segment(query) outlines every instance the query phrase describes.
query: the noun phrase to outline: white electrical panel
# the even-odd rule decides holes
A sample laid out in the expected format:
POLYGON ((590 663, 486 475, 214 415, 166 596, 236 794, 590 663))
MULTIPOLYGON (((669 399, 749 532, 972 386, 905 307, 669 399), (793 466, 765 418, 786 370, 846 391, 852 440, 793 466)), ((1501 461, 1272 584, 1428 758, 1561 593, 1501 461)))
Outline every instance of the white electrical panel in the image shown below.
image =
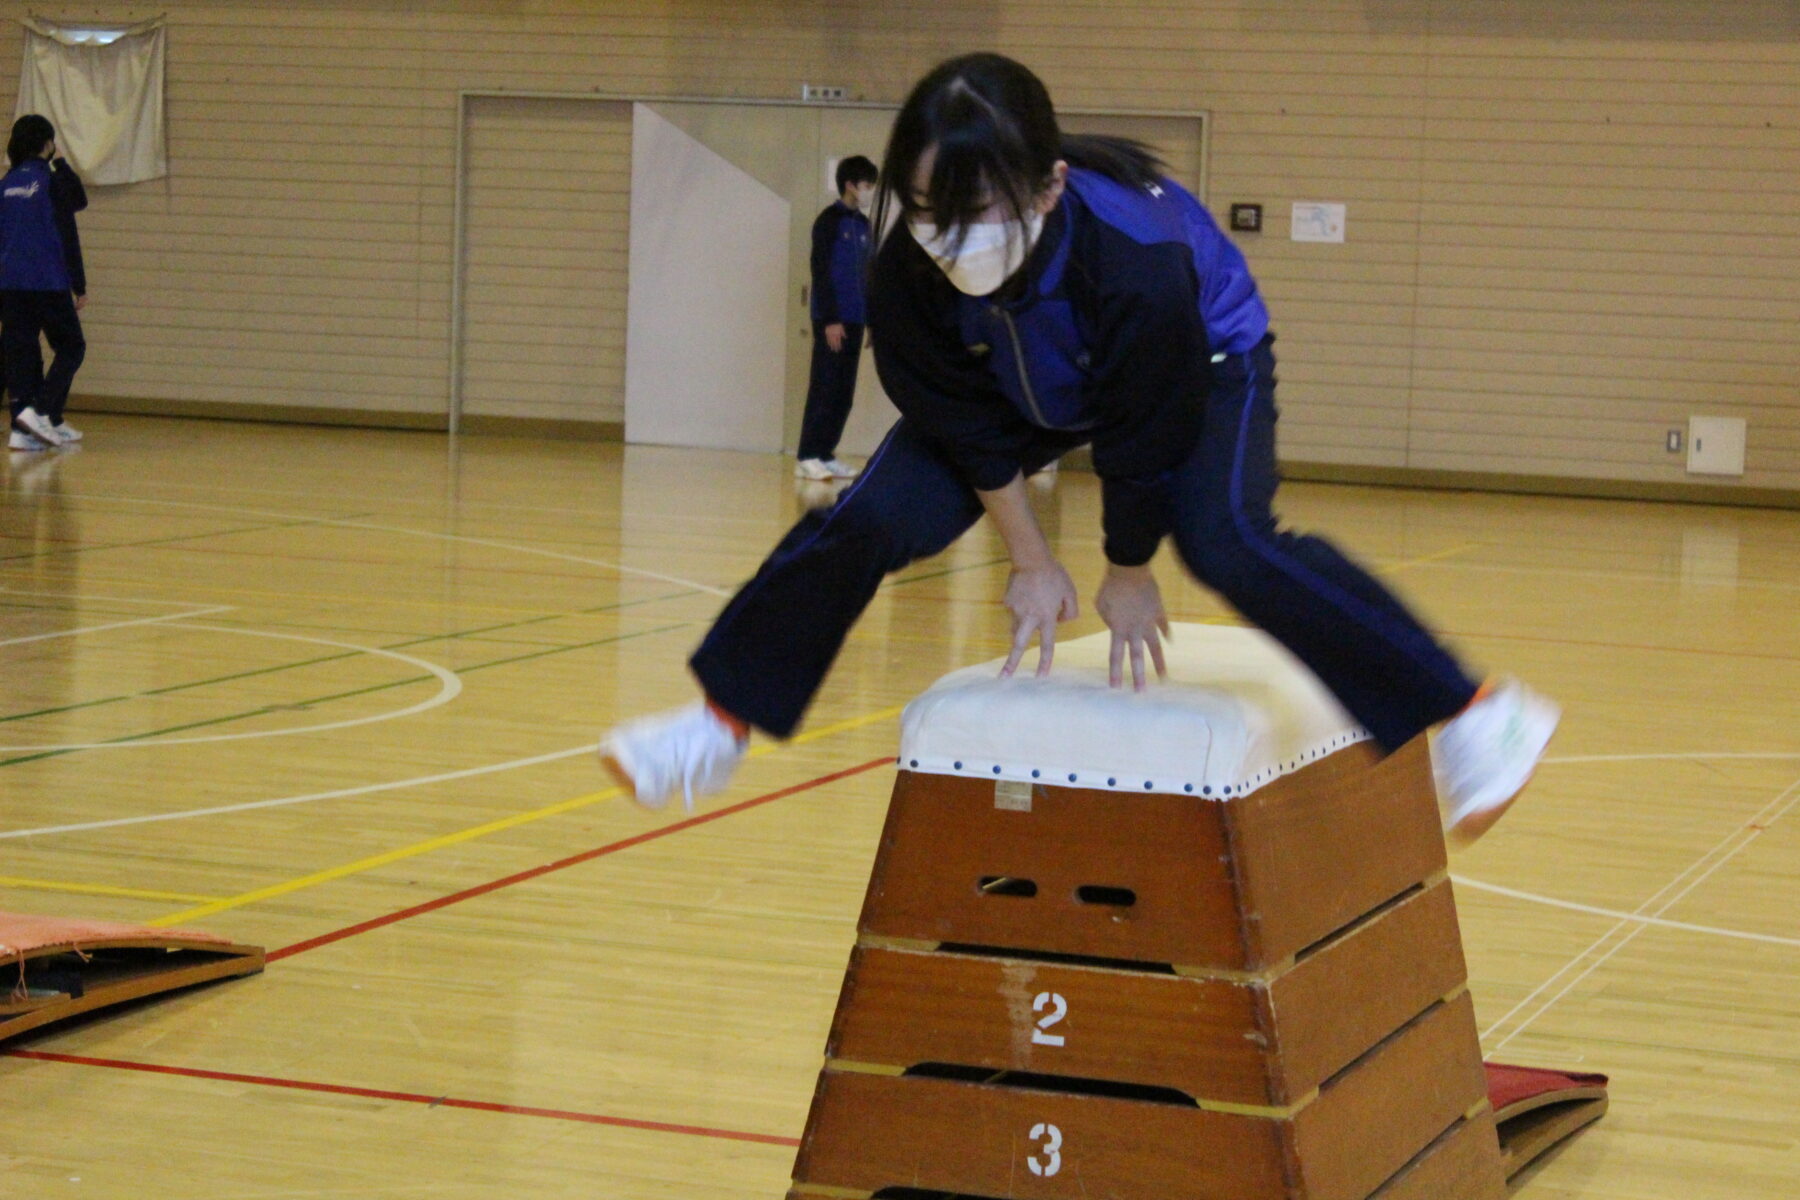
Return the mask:
POLYGON ((1747 432, 1747 421, 1741 418, 1693 416, 1689 422, 1687 471, 1692 474, 1739 476, 1744 475, 1747 432))

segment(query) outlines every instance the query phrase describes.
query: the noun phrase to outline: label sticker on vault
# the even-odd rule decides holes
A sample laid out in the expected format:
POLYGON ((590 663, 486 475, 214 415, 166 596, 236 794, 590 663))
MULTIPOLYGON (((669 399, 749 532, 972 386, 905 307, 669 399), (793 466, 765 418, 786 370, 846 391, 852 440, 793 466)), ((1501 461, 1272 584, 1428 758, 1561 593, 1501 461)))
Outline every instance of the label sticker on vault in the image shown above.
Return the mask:
POLYGON ((995 783, 995 808, 999 810, 1022 812, 1032 812, 1033 785, 1027 782, 1002 780, 995 783))

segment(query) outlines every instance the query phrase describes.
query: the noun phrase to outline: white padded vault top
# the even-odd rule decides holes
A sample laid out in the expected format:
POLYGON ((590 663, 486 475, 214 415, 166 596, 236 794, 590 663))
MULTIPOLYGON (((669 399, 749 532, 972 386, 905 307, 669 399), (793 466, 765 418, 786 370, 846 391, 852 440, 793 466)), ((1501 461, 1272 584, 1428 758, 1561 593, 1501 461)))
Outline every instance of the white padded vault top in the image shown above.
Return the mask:
POLYGON ((1225 797, 1246 794, 1286 773, 1369 736, 1310 672, 1272 638, 1252 629, 1177 623, 1165 648, 1170 677, 1140 694, 1131 690, 1129 662, 1123 690, 1108 687, 1109 634, 1102 633, 1057 644, 1052 675, 1042 680, 1031 675, 1032 653, 1011 681, 997 678, 1002 659, 957 671, 944 677, 908 705, 903 716, 900 766, 915 771, 1077 787, 1225 797))

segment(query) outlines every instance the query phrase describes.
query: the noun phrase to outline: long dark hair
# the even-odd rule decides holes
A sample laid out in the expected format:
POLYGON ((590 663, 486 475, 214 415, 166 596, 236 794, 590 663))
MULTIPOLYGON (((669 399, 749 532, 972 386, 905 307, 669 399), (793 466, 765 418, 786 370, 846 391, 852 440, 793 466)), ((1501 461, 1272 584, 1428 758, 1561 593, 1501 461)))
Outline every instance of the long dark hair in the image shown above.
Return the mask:
POLYGON ((885 154, 874 226, 886 230, 891 203, 902 220, 927 219, 941 230, 962 231, 995 202, 1014 218, 1022 218, 1033 200, 1048 186, 1058 159, 1132 185, 1151 185, 1165 173, 1165 166, 1144 144, 1121 138, 1062 134, 1045 84, 1023 64, 996 53, 974 53, 943 61, 916 84, 896 117, 885 154), (921 158, 933 147, 937 151, 925 196, 914 196, 913 179, 921 158))
POLYGON ((7 149, 8 157, 13 167, 26 160, 40 156, 47 145, 54 140, 54 128, 48 119, 38 114, 28 114, 18 118, 12 127, 7 149))

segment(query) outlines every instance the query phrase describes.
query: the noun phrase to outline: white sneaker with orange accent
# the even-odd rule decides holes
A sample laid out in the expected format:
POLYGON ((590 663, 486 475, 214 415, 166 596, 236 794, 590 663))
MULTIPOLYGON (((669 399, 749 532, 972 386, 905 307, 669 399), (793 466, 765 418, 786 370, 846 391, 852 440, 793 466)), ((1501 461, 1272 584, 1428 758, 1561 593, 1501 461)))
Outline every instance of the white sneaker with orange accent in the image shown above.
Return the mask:
POLYGON ((694 811, 696 798, 723 789, 746 753, 747 743, 702 700, 683 708, 630 722, 609 732, 599 745, 600 764, 644 807, 661 810, 675 791, 680 790, 686 811, 694 811))
POLYGON ((1560 707, 1513 679, 1502 679, 1439 730, 1432 742, 1432 757, 1445 833, 1452 845, 1465 846, 1480 838, 1502 817, 1530 779, 1560 720, 1560 707))

